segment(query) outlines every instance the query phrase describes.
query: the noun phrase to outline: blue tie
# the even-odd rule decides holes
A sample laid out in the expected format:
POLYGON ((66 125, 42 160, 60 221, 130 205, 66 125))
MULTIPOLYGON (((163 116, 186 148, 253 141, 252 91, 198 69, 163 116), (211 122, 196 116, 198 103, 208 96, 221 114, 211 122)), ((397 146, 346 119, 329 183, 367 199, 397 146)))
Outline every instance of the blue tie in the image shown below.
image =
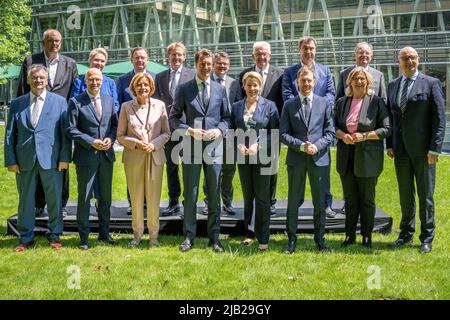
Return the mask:
POLYGON ((407 101, 407 93, 409 84, 411 80, 410 78, 406 78, 403 85, 400 102, 400 108, 402 113, 404 113, 406 109, 407 101))

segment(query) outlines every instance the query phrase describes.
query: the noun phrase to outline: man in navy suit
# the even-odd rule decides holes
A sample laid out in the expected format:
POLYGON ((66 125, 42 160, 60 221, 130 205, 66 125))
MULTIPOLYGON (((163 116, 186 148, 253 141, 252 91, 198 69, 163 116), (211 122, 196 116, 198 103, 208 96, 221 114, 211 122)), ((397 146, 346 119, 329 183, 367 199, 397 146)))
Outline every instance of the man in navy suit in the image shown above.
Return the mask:
MULTIPOLYGON (((59 95, 68 101, 74 81, 78 76, 76 62, 72 58, 59 54, 62 43, 62 38, 60 32, 54 29, 49 29, 44 32, 42 41, 43 51, 26 57, 22 64, 17 92, 18 97, 30 92, 30 87, 28 83, 28 72, 31 65, 40 64, 46 66, 49 75, 46 90, 59 95)), ((43 188, 41 183, 41 179, 38 178, 35 197, 36 211, 36 216, 40 216, 44 214, 44 209, 46 205, 46 201, 43 188)), ((69 196, 69 174, 68 170, 63 170, 62 205, 63 216, 67 214, 66 207, 69 196)))
MULTIPOLYGON (((232 104, 242 99, 241 98, 241 89, 239 86, 239 81, 231 77, 227 74, 230 67, 230 62, 229 55, 225 52, 217 52, 214 56, 214 71, 211 76, 212 81, 215 81, 225 87, 227 93, 229 110, 230 116, 232 111, 232 104)), ((235 215, 232 204, 233 198, 233 180, 236 170, 236 165, 234 161, 231 163, 226 163, 227 154, 234 154, 234 144, 228 143, 225 142, 225 146, 223 160, 221 178, 221 186, 222 206, 223 212, 229 215, 235 215)), ((205 182, 203 188, 206 204, 203 213, 207 215, 207 190, 205 182)))
POLYGON ((113 98, 107 95, 101 95, 100 90, 102 83, 102 72, 96 68, 91 68, 86 73, 85 80, 87 91, 69 100, 67 133, 74 141, 73 161, 76 166, 78 186, 77 220, 80 237, 80 248, 84 250, 89 248, 88 238, 90 230, 89 217, 89 203, 95 178, 98 178, 99 193, 98 202, 99 240, 109 244, 116 244, 109 234, 109 225, 112 187, 113 165, 115 158, 113 146, 116 136, 118 121, 113 98))
MULTIPOLYGON (((299 42, 300 62, 284 70, 282 84, 283 98, 284 102, 299 95, 299 89, 297 85, 297 75, 298 71, 302 66, 306 66, 313 70, 315 74, 315 79, 314 94, 323 97, 327 100, 329 107, 333 109, 335 98, 335 92, 333 79, 329 68, 316 62, 315 59, 317 43, 314 38, 308 36, 300 39, 299 42)), ((330 171, 325 177, 326 190, 325 203, 326 207, 325 209, 327 217, 334 218, 336 214, 332 209, 332 196, 330 188, 330 171)), ((330 170, 330 166, 327 168, 330 170)))
MULTIPOLYGON (((194 78, 195 76, 195 70, 188 68, 183 65, 186 58, 186 47, 180 42, 174 42, 167 47, 167 55, 170 65, 170 69, 164 71, 156 75, 155 84, 155 92, 153 97, 165 103, 167 113, 169 116, 175 95, 178 86, 194 78)), ((179 198, 181 194, 181 187, 179 175, 178 161, 174 162, 171 156, 172 152, 179 142, 170 140, 165 145, 164 149, 166 156, 166 165, 167 183, 169 199, 169 203, 162 213, 163 216, 167 216, 180 212, 179 202, 179 198)), ((175 130, 171 126, 171 131, 175 130)))
POLYGON ((284 252, 290 254, 295 251, 297 237, 296 236, 298 221, 298 210, 304 201, 305 186, 307 174, 310 182, 314 212, 314 237, 318 250, 323 252, 330 251, 324 240, 325 228, 325 194, 326 186, 324 181, 330 162, 329 146, 335 138, 335 132, 332 117, 332 111, 326 99, 313 93, 315 82, 315 72, 304 65, 298 72, 298 78, 297 83, 300 95, 287 101, 284 106, 280 124, 280 133, 281 141, 289 147, 286 160, 288 175, 288 197, 287 222, 288 244, 284 252))
MULTIPOLYGON (((263 86, 261 96, 276 103, 279 115, 281 114, 283 106, 282 89, 282 84, 283 70, 270 64, 271 56, 271 47, 269 43, 264 41, 258 41, 253 44, 253 49, 252 58, 255 63, 255 65, 242 71, 239 76, 239 80, 242 98, 247 96, 243 87, 243 76, 250 71, 255 71, 261 74, 263 78, 263 86)), ((276 204, 277 200, 276 197, 277 173, 271 175, 270 183, 271 203, 271 213, 272 215, 276 214, 276 204)))
POLYGON ((220 178, 223 149, 223 138, 227 132, 229 124, 229 118, 228 101, 225 88, 210 79, 213 63, 213 53, 207 49, 201 49, 195 54, 196 75, 194 79, 179 86, 171 109, 170 120, 171 127, 185 135, 183 142, 183 155, 182 160, 184 191, 184 219, 183 228, 185 239, 180 246, 181 252, 186 252, 192 248, 196 230, 196 217, 199 183, 201 168, 203 168, 208 191, 208 231, 209 244, 216 253, 223 253, 224 249, 219 241, 220 223, 220 178))
POLYGON ((5 165, 9 171, 16 173, 16 178, 19 195, 18 220, 18 229, 20 236, 20 244, 13 250, 21 252, 34 245, 35 207, 35 192, 38 177, 41 177, 45 197, 47 201, 48 213, 48 231, 46 235, 53 249, 61 249, 60 235, 63 230, 61 197, 62 187, 62 170, 67 169, 70 161, 71 144, 65 133, 65 124, 67 105, 65 98, 50 92, 46 89, 48 80, 48 72, 46 67, 42 65, 33 65, 28 68, 28 83, 32 91, 11 101, 11 107, 7 122, 4 147, 5 165))
POLYGON ((421 232, 419 238, 421 242, 420 252, 427 253, 431 252, 435 231, 434 216, 435 212, 433 195, 435 187, 436 167, 442 148, 445 132, 445 106, 442 88, 439 80, 419 72, 419 55, 413 47, 405 47, 399 51, 398 62, 402 75, 389 83, 388 88, 388 109, 390 113, 393 125, 392 135, 387 140, 387 155, 395 160, 394 161, 399 190, 402 219, 400 223, 400 235, 393 245, 402 246, 413 241, 415 229, 415 193, 416 187, 419 201, 419 215, 421 223, 421 232))
MULTIPOLYGON (((123 75, 117 79, 117 91, 119 103, 119 110, 116 114, 120 114, 120 109, 122 104, 133 99, 134 97, 129 87, 131 81, 135 74, 140 72, 149 73, 155 80, 156 74, 146 69, 149 59, 147 49, 142 47, 137 47, 132 50, 131 57, 131 62, 133 65, 133 70, 123 75)), ((129 192, 127 186, 127 197, 129 205, 127 210, 127 214, 130 215, 132 214, 131 203, 129 192)))

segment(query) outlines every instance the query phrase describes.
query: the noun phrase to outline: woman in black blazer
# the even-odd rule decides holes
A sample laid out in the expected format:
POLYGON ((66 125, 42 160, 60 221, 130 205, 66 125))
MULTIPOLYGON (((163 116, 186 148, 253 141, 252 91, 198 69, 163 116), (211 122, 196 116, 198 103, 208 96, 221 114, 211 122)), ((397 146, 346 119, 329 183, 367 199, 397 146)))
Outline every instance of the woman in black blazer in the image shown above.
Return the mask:
POLYGON ((267 251, 270 231, 270 174, 267 169, 271 165, 261 156, 268 157, 271 153, 271 129, 279 129, 279 115, 275 103, 262 97, 261 92, 263 85, 263 78, 259 73, 252 71, 246 73, 243 78, 243 87, 246 93, 246 97, 232 105, 231 122, 230 128, 235 130, 235 145, 239 174, 243 192, 244 202, 244 222, 246 230, 246 238, 242 241, 242 245, 250 245, 255 237, 259 243, 258 249, 267 251), (255 206, 255 214, 254 233, 249 229, 252 219, 255 206))
POLYGON ((375 96, 371 86, 373 82, 372 76, 362 67, 356 67, 348 74, 346 96, 340 98, 335 105, 334 119, 338 141, 337 146, 337 170, 341 178, 344 194, 346 218, 345 226, 346 238, 342 245, 345 247, 356 243, 356 232, 358 217, 360 217, 362 245, 371 248, 372 244, 371 236, 374 224, 375 210, 375 190, 378 177, 382 173, 384 158, 384 149, 383 140, 390 134, 391 130, 388 111, 382 98, 375 96))

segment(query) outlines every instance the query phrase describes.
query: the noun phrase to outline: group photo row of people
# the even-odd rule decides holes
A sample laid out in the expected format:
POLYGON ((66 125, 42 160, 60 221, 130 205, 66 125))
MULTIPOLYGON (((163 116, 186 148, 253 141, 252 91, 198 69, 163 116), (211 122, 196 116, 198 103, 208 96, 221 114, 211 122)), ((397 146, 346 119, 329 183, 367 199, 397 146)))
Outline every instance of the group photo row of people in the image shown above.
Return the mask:
POLYGON ((237 167, 244 200, 244 223, 246 230, 242 244, 248 246, 256 240, 260 251, 269 249, 270 218, 276 211, 277 169, 270 171, 263 155, 278 157, 281 143, 287 147, 285 166, 288 178, 288 202, 286 214, 287 245, 282 250, 289 255, 296 251, 299 207, 304 203, 307 176, 310 184, 313 205, 314 239, 319 252, 331 251, 325 240, 325 220, 336 216, 330 186, 331 162, 330 147, 337 139, 335 168, 340 177, 344 196, 345 232, 344 247, 356 244, 357 225, 359 220, 363 246, 371 248, 376 208, 375 197, 377 181, 383 169, 384 154, 393 159, 397 178, 401 211, 400 233, 393 246, 402 246, 413 241, 415 229, 416 191, 419 207, 421 253, 431 253, 435 230, 433 198, 437 164, 445 136, 445 102, 440 81, 419 71, 420 56, 413 47, 403 47, 398 53, 399 76, 386 86, 383 73, 369 66, 373 56, 373 46, 365 41, 355 44, 354 56, 355 64, 341 71, 336 90, 330 68, 316 61, 317 40, 309 36, 301 38, 298 44, 299 62, 283 70, 271 64, 271 48, 268 42, 254 42, 252 56, 254 65, 242 71, 237 80, 229 76, 230 55, 201 48, 195 52, 195 69, 184 66, 188 49, 180 42, 173 42, 166 50, 170 68, 157 74, 146 69, 149 58, 146 48, 138 47, 131 51, 132 70, 115 81, 102 73, 109 57, 104 48, 94 48, 89 55, 90 68, 85 75, 78 76, 75 60, 59 53, 62 40, 59 30, 49 29, 43 33, 43 51, 26 57, 21 70, 17 98, 11 101, 6 126, 4 150, 6 168, 15 174, 19 196, 18 215, 19 244, 13 250, 20 253, 35 245, 35 219, 48 209, 48 231, 46 236, 52 248, 62 249, 63 220, 69 195, 69 163, 73 161, 76 171, 78 195, 76 213, 81 249, 90 249, 90 201, 95 197, 99 228, 98 240, 111 245, 117 244, 109 229, 116 142, 123 147, 122 159, 127 184, 128 212, 132 217, 133 238, 128 246, 137 247, 143 238, 146 218, 150 247, 159 245, 160 203, 165 165, 169 200, 161 215, 166 216, 180 214, 180 200, 183 188, 183 241, 179 247, 183 253, 192 249, 196 235, 200 179, 202 168, 208 243, 214 252, 221 253, 225 250, 219 239, 221 214, 233 215, 233 181, 237 167), (179 152, 181 143, 199 152, 179 152), (242 132, 245 137, 241 140, 235 132, 242 132))

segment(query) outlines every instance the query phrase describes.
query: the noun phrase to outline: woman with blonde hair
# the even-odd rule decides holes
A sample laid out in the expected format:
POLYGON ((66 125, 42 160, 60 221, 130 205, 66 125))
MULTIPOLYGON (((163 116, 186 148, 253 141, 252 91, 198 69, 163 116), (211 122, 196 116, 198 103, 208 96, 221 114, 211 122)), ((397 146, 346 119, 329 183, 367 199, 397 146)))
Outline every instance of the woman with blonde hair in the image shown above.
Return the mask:
POLYGON ((155 88, 154 81, 148 73, 138 73, 131 79, 130 90, 136 98, 122 104, 119 119, 117 134, 117 139, 124 147, 122 158, 124 165, 126 178, 131 200, 132 212, 132 224, 134 239, 129 243, 129 247, 136 247, 140 242, 144 232, 144 199, 147 204, 147 224, 151 246, 158 245, 159 223, 159 213, 163 171, 165 160, 164 146, 170 137, 170 130, 165 105, 162 101, 152 98, 155 88))

